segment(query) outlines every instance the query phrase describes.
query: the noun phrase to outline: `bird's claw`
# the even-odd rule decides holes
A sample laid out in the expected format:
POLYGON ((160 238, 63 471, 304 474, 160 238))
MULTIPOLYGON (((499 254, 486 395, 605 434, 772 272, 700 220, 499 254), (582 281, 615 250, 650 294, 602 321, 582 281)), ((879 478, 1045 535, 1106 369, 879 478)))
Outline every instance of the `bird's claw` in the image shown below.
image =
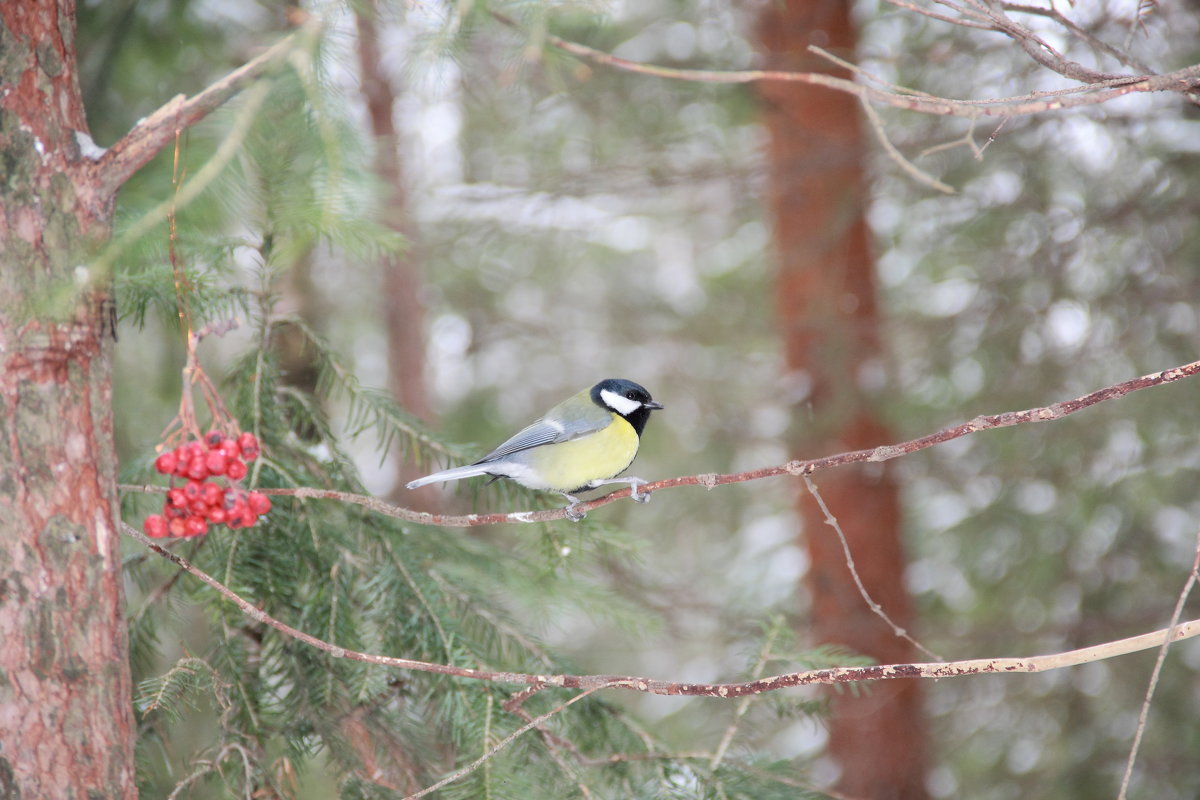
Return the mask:
POLYGON ((650 499, 649 493, 639 494, 638 487, 647 483, 647 481, 640 479, 634 479, 630 481, 631 493, 631 499, 639 503, 648 503, 650 499))
POLYGON ((577 508, 581 505, 581 501, 575 500, 568 505, 565 510, 566 517, 573 522, 580 522, 587 514, 577 508))

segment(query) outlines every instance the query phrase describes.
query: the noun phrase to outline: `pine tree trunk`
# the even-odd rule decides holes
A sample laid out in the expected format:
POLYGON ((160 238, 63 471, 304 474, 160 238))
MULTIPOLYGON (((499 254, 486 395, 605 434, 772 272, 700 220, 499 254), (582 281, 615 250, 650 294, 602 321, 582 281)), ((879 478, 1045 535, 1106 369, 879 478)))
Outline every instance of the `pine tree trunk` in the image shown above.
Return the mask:
POLYGON ((374 2, 363 4, 356 16, 359 62, 363 93, 375 146, 374 169, 384 186, 385 207, 381 217, 384 223, 407 239, 408 250, 403 254, 386 258, 382 263, 385 322, 388 335, 389 381, 392 393, 405 409, 420 418, 429 420, 432 414, 424 380, 423 309, 419 296, 421 282, 414 250, 404 171, 399 152, 399 138, 394 121, 395 93, 381 61, 378 10, 374 2))
MULTIPOLYGON (((379 38, 379 5, 373 1, 360 5, 356 15, 359 62, 363 93, 375 146, 374 169, 385 187, 386 206, 381 217, 383 223, 405 236, 408 249, 403 253, 382 258, 382 299, 388 350, 389 387, 393 396, 405 410, 424 421, 432 423, 433 415, 425 380, 424 308, 420 298, 422 283, 409 210, 404 167, 400 156, 399 137, 393 118, 396 96, 383 64, 379 38)), ((412 507, 434 508, 438 492, 431 487, 415 493, 403 491, 404 503, 412 507)), ((402 461, 394 493, 410 480, 426 473, 420 465, 402 461)))
POLYGON ((87 131, 76 71, 74 1, 0 2, 0 244, 0 437, 0 586, 0 797, 42 798, 135 797, 131 695, 118 534, 111 390, 111 305, 104 280, 94 286, 86 273, 91 244, 108 238, 111 208, 88 183, 75 131, 87 131))
MULTIPOLYGON (((794 447, 799 458, 878 445, 893 440, 865 398, 869 376, 880 372, 879 320, 869 235, 865 222, 865 150, 857 101, 848 95, 797 83, 766 83, 759 89, 769 132, 770 201, 775 224, 777 308, 789 371, 809 387, 806 407, 798 408, 794 447)), ((837 789, 848 796, 866 798, 924 798, 925 742, 917 681, 888 681, 861 692, 832 693, 829 752, 842 771, 837 789)), ((900 626, 911 627, 911 603, 905 590, 898 491, 887 469, 844 469, 815 476, 816 485, 845 532, 860 575, 872 596, 900 626)), ((855 586, 840 544, 813 498, 802 488, 797 501, 811 563, 806 582, 812 595, 812 617, 803 633, 888 663, 912 661, 911 647, 871 612, 855 586)), ((849 0, 785 0, 765 6, 758 33, 769 69, 831 71, 829 63, 806 49, 813 43, 844 58, 853 58, 856 38, 849 0)))

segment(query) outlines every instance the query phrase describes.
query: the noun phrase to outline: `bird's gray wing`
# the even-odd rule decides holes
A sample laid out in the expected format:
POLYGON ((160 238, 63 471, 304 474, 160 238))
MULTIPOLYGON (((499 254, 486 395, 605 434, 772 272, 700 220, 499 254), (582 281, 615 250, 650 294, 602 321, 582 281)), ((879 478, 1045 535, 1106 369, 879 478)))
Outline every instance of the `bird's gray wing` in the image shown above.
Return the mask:
POLYGON ((481 459, 474 463, 479 464, 496 461, 514 453, 539 446, 567 441, 602 429, 611 422, 611 414, 595 405, 579 413, 571 414, 561 414, 559 406, 551 410, 546 417, 531 424, 515 434, 481 459))

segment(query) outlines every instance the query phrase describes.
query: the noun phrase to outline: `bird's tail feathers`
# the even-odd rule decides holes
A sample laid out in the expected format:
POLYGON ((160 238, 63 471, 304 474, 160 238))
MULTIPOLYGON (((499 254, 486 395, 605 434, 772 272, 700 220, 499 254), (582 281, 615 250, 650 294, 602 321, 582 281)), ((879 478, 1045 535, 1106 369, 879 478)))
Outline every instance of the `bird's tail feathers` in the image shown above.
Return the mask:
POLYGON ((406 484, 406 488, 413 489, 433 483, 453 481, 481 475, 490 474, 487 465, 476 464, 457 467, 440 471, 412 481, 406 484))

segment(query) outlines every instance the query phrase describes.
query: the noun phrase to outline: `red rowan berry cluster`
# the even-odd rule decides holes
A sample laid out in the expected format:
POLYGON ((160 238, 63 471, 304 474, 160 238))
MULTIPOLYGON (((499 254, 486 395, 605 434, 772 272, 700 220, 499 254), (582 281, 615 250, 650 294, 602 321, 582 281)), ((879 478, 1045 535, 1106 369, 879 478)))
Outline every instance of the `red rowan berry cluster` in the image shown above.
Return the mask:
POLYGON ((209 525, 226 525, 232 529, 252 527, 271 507, 270 498, 259 492, 246 490, 234 485, 248 474, 246 462, 254 460, 259 454, 259 442, 252 433, 245 432, 235 437, 228 437, 218 431, 210 431, 201 442, 194 440, 159 455, 155 462, 155 468, 159 473, 186 480, 182 485, 173 485, 168 491, 162 514, 152 514, 144 521, 144 530, 149 537, 193 537, 207 533, 209 525), (224 486, 207 478, 225 477, 230 485, 224 486))

